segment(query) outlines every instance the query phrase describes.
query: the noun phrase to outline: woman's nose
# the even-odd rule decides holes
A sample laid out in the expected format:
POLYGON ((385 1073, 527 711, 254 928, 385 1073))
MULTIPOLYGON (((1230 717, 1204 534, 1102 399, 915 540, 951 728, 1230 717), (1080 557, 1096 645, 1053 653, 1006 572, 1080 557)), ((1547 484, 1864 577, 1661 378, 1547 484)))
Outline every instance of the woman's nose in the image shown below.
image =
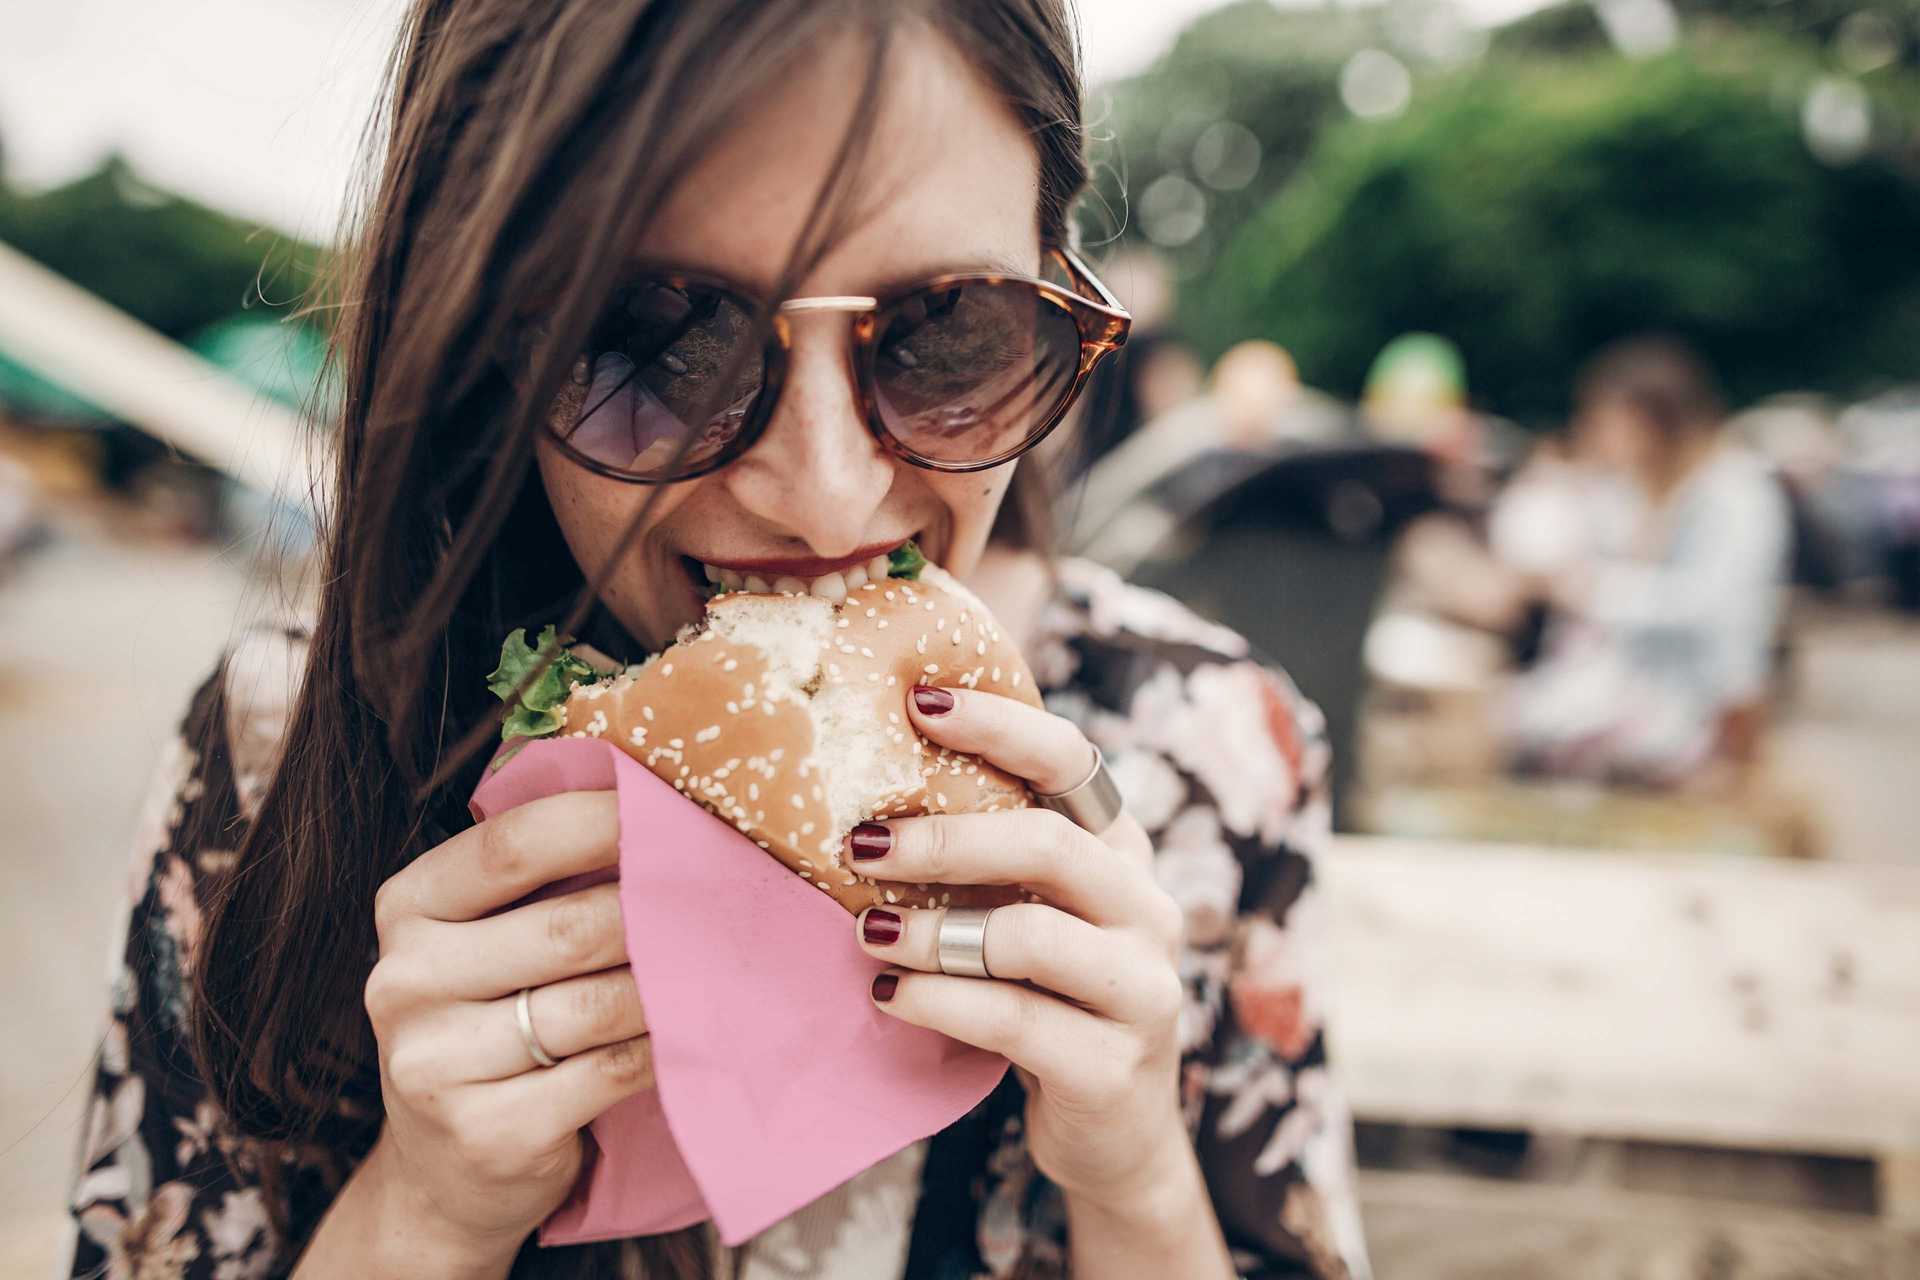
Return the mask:
POLYGON ((823 314, 799 323, 778 402, 760 440, 732 466, 720 473, 736 501, 774 528, 785 529, 804 540, 814 554, 827 558, 844 554, 874 540, 873 517, 886 498, 895 476, 894 463, 863 422, 854 388, 846 316, 823 314))

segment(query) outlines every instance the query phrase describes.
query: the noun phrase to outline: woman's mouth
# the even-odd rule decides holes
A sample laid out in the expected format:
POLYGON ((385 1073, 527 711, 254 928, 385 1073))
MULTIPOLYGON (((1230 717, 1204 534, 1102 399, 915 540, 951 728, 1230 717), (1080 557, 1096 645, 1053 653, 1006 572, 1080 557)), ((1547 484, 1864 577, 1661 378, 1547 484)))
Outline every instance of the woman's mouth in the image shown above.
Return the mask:
POLYGON ((870 582, 883 582, 890 576, 890 552, 882 552, 860 560, 851 560, 820 573, 810 573, 805 576, 718 565, 687 556, 681 558, 697 588, 705 594, 732 592, 810 594, 837 603, 870 582))

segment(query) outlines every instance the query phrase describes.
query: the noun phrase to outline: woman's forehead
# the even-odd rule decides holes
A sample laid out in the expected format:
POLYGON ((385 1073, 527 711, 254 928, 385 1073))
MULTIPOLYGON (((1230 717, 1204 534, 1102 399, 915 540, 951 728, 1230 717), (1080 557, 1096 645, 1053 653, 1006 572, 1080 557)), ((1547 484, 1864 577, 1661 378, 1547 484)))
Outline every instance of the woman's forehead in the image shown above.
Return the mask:
POLYGON ((1038 156, 1035 146, 997 93, 948 41, 918 24, 903 24, 891 44, 879 106, 870 118, 855 118, 869 54, 852 35, 824 48, 743 113, 739 122, 681 179, 636 253, 715 271, 759 291, 769 290, 805 223, 847 128, 867 131, 869 147, 845 231, 798 291, 805 294, 875 292, 887 283, 965 265, 1034 270, 1037 265, 1038 156))

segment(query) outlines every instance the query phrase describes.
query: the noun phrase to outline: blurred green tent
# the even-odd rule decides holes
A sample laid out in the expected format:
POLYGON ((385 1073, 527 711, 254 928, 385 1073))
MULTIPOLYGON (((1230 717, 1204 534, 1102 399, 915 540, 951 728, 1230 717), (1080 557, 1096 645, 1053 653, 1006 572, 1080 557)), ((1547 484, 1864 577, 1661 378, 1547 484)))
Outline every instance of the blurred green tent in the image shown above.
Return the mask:
POLYGON ((261 395, 297 412, 306 410, 311 392, 323 374, 325 341, 312 327, 260 315, 240 314, 221 320, 198 331, 188 344, 191 349, 261 395))
POLYGON ((25 418, 61 424, 89 425, 110 421, 113 416, 90 401, 39 375, 31 369, 0 352, 0 410, 25 418))

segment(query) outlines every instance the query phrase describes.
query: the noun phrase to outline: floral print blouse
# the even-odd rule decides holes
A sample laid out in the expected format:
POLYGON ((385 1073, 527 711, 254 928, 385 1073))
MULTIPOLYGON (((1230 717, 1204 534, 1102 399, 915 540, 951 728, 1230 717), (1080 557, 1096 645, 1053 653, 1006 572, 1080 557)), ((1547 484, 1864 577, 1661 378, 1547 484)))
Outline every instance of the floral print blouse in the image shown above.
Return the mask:
MULTIPOLYGON (((1049 709, 1077 722, 1103 752, 1130 809, 1154 839, 1159 881, 1184 907, 1181 1097, 1185 1116, 1237 1269, 1247 1278, 1363 1279, 1368 1275, 1352 1174, 1351 1121, 1328 1069, 1324 1037, 1323 907, 1312 863, 1329 830, 1327 751, 1318 711, 1237 635, 1088 561, 1068 559, 1028 655, 1049 709)), ((188 1058, 183 1017, 207 893, 231 864, 238 833, 263 796, 303 658, 299 628, 259 629, 240 640, 198 692, 158 768, 134 850, 131 914, 70 1203, 77 1223, 73 1275, 132 1280, 242 1280, 285 1275, 362 1152, 270 1148, 234 1130, 216 1106, 188 1058), (181 847, 177 831, 236 831, 227 848, 181 847), (187 821, 191 807, 211 805, 225 822, 187 821), (271 1159, 285 1175, 266 1183, 259 1171, 271 1159), (285 1198, 269 1212, 267 1185, 285 1198)), ((1064 1196, 1034 1166, 1022 1134, 1024 1092, 1014 1072, 962 1119, 756 1238, 747 1276, 839 1277, 833 1254, 890 1228, 906 1280, 1041 1280, 1069 1274, 1064 1196)))

